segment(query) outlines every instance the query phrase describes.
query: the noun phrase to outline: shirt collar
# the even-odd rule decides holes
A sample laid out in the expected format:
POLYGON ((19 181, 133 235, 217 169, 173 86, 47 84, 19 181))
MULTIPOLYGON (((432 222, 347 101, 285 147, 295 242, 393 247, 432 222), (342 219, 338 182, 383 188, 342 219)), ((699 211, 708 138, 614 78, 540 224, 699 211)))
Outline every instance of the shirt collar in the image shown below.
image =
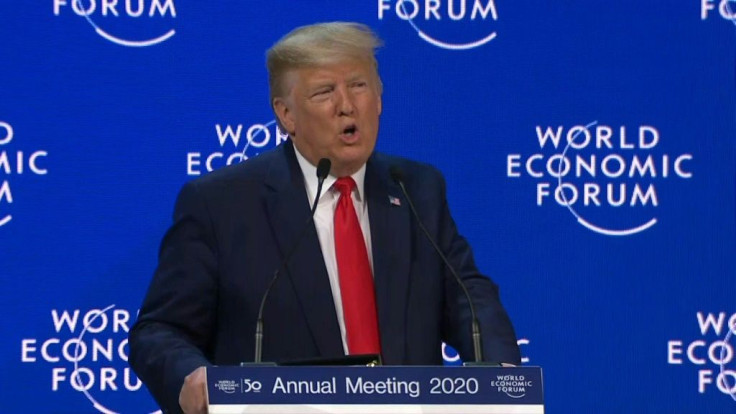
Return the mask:
MULTIPOLYGON (((296 157, 304 177, 307 191, 310 203, 313 201, 317 192, 318 183, 318 179, 316 175, 316 166, 312 165, 299 151, 294 145, 296 157)), ((353 174, 351 176, 356 183, 357 200, 362 202, 363 200, 366 165, 364 163, 359 170, 353 174)), ((327 191, 336 182, 337 178, 330 174, 326 178, 323 185, 323 191, 319 198, 322 198, 327 191)))

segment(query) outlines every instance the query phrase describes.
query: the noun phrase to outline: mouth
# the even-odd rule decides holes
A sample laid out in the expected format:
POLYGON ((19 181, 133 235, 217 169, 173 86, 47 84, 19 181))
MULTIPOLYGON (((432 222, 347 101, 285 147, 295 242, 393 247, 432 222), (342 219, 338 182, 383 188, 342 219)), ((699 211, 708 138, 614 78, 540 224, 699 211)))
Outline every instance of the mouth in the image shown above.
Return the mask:
POLYGON ((353 124, 351 124, 342 129, 340 136, 343 141, 350 143, 357 141, 359 136, 357 126, 353 124))
POLYGON ((348 136, 353 136, 357 131, 357 127, 354 125, 349 125, 343 129, 342 134, 348 136))

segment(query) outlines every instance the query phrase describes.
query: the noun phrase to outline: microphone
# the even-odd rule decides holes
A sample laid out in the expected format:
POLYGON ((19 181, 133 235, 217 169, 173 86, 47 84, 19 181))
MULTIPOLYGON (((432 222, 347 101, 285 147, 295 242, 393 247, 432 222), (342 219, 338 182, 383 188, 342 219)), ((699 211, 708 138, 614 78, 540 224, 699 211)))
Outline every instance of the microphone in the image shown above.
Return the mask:
POLYGON ((411 211, 417 223, 432 246, 454 277, 464 293, 468 301, 472 320, 472 335, 475 363, 483 363, 482 346, 479 323, 477 317, 474 304, 465 284, 459 276, 456 271, 423 224, 419 216, 414 204, 405 187, 404 182, 404 176, 402 171, 397 165, 392 165, 389 170, 392 180, 399 186, 409 205, 411 211))
POLYGON ((262 362, 263 323, 263 313, 266 301, 271 289, 281 272, 286 266, 298 247, 305 234, 314 220, 314 215, 320 198, 321 192, 325 179, 329 173, 331 166, 331 161, 326 158, 321 158, 318 163, 316 173, 318 179, 318 183, 316 195, 311 207, 311 213, 296 241, 279 266, 275 271, 263 296, 261 301, 257 318, 255 338, 255 352, 254 363, 258 364, 262 362))

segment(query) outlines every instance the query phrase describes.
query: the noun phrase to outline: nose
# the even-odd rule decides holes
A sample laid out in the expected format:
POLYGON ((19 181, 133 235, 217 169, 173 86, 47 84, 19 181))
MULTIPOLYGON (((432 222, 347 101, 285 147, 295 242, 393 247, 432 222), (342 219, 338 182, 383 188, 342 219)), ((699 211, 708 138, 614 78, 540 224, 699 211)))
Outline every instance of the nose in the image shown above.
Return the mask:
POLYGON ((350 93, 348 87, 341 87, 337 89, 336 96, 338 100, 336 106, 338 110, 340 115, 352 115, 355 110, 355 106, 353 102, 353 98, 350 93))

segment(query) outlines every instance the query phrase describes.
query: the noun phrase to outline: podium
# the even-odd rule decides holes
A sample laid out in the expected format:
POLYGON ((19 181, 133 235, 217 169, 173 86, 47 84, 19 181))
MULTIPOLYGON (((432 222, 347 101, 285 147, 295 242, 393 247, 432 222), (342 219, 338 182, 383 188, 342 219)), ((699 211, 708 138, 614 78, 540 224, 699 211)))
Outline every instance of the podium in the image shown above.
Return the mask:
POLYGON ((207 389, 210 414, 263 413, 348 413, 352 414, 385 413, 418 413, 447 414, 460 413, 539 414, 544 413, 542 372, 540 367, 507 367, 485 366, 452 367, 432 366, 380 366, 376 367, 334 366, 305 366, 297 367, 255 366, 247 367, 223 366, 207 368, 207 389))

